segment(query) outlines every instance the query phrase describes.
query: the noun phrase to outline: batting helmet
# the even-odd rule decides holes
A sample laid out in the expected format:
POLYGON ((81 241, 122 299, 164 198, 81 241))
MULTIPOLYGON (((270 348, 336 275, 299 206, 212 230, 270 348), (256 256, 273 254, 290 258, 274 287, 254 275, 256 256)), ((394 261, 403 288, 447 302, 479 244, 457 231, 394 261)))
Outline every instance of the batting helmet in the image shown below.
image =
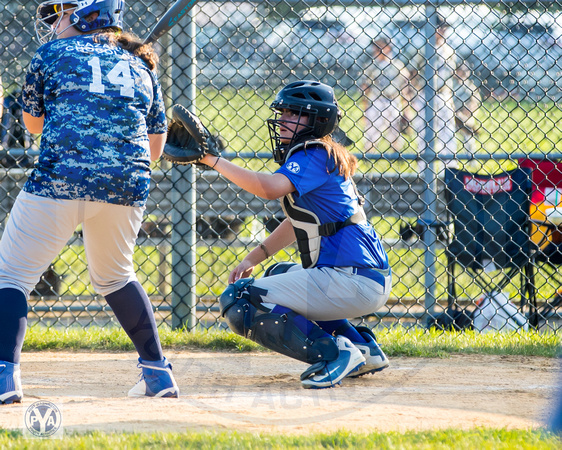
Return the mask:
POLYGON ((298 114, 297 125, 301 125, 301 129, 296 132, 289 144, 282 144, 279 132, 279 126, 285 122, 276 118, 267 120, 275 162, 284 164, 285 152, 298 142, 311 139, 318 139, 331 134, 336 128, 342 116, 341 110, 339 108, 332 88, 322 83, 315 81, 304 80, 291 83, 284 87, 276 96, 270 107, 278 116, 286 109, 298 114), (300 121, 303 114, 309 120, 300 121))
POLYGON ((123 29, 123 16, 124 0, 50 0, 40 4, 37 9, 35 27, 37 36, 40 42, 44 43, 48 42, 63 31, 56 32, 57 28, 56 24, 61 20, 63 10, 70 10, 70 19, 71 25, 78 31, 86 33, 99 29, 110 28, 123 29))

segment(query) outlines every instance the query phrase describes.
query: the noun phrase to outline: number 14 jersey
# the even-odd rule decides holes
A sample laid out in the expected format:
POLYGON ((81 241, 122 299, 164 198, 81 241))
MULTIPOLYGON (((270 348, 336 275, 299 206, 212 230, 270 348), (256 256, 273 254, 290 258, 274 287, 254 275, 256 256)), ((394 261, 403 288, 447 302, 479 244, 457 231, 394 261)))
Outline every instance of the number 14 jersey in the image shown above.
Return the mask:
POLYGON ((150 181, 150 152, 148 134, 166 133, 167 126, 162 92, 156 76, 140 58, 121 48, 105 43, 97 43, 91 34, 52 41, 40 47, 31 62, 22 92, 23 109, 33 117, 45 117, 38 161, 23 190, 27 192, 52 198, 78 199, 142 207, 146 202, 150 181))

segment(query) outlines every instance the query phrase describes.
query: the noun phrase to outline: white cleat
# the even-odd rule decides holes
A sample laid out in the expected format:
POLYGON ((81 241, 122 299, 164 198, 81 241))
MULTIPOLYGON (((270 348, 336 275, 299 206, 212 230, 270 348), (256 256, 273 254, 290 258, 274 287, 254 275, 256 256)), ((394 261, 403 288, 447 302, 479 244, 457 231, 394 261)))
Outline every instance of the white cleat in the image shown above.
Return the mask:
POLYGON ((336 336, 336 341, 339 351, 339 355, 337 359, 332 361, 325 361, 314 364, 301 375, 302 387, 309 389, 320 389, 333 387, 341 383, 342 379, 357 370, 365 364, 365 359, 358 348, 353 345, 350 340, 343 336, 336 336))

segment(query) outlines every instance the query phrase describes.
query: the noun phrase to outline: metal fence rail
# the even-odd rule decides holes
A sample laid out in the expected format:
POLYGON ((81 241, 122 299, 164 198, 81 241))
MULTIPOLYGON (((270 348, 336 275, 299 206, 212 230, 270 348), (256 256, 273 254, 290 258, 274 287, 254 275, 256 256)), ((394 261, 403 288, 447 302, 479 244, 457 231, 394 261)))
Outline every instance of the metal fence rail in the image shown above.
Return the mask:
MULTIPOLYGON (((335 3, 271 0, 264 2, 200 1, 188 16, 156 45, 161 57, 159 75, 168 107, 177 101, 196 110, 210 129, 228 144, 224 155, 241 165, 264 171, 274 171, 265 119, 271 115, 268 106, 280 86, 295 79, 312 78, 333 85, 345 114, 340 130, 353 142, 349 150, 361 159, 355 180, 366 199, 366 213, 379 233, 388 252, 395 275, 392 298, 380 312, 360 319, 372 326, 402 324, 426 326, 449 307, 447 247, 451 234, 443 177, 445 168, 456 164, 482 176, 514 167, 525 157, 559 159, 562 155, 561 133, 557 125, 561 118, 562 9, 558 2, 394 1, 343 0, 335 3), (389 53, 385 63, 397 68, 393 77, 385 80, 375 61, 380 53, 389 53)), ((151 297, 159 321, 172 326, 220 325, 216 298, 226 286, 229 271, 283 217, 278 202, 254 198, 211 171, 174 168, 162 160, 154 165, 151 194, 135 257, 141 282, 151 297)), ((38 154, 38 139, 24 131, 18 100, 25 70, 38 45, 32 28, 37 2, 0 0, 0 71, 4 110, 0 124, 0 230, 38 154)), ((104 326, 112 321, 111 311, 90 285, 79 230, 40 282, 30 300, 30 322, 48 325, 104 326)), ((522 288, 515 279, 504 290, 541 331, 560 328, 559 283, 544 264, 537 262, 534 283, 537 294, 537 308, 521 307, 517 299, 522 288)), ((161 1, 139 0, 126 2, 125 25, 144 37, 167 8, 161 1)), ((470 312, 477 309, 476 301, 487 294, 463 272, 458 276, 460 289, 453 305, 470 312)), ((295 247, 278 256, 299 261, 295 247)))

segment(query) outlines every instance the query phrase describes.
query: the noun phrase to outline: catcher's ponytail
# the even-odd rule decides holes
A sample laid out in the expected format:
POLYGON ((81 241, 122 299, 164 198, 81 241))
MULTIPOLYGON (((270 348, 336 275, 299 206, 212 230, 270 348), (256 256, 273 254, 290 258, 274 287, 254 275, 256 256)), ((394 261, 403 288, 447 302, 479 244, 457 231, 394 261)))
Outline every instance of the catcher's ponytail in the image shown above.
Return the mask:
POLYGON ((327 135, 319 140, 326 142, 327 146, 326 146, 328 154, 334 158, 335 164, 334 171, 336 171, 346 179, 355 174, 358 164, 357 158, 353 155, 342 145, 334 141, 331 135, 327 135))

